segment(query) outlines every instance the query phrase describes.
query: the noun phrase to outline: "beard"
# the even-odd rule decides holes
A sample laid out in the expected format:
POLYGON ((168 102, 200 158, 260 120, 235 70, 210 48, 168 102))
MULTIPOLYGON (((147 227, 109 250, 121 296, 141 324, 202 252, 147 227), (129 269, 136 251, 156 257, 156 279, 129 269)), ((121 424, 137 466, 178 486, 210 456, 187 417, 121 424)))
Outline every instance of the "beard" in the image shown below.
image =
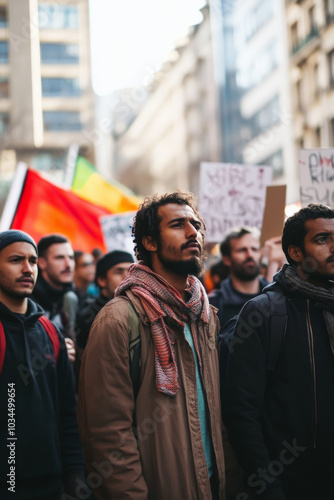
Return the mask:
POLYGON ((187 277, 185 276, 192 275, 198 277, 200 276, 203 270, 204 266, 204 256, 202 255, 199 257, 194 257, 188 260, 184 261, 173 260, 163 257, 160 250, 158 250, 158 254, 160 262, 162 263, 166 270, 178 275, 187 277))
POLYGON ((234 264, 231 266, 231 270, 234 276, 238 279, 242 281, 252 281, 257 277, 259 276, 260 272, 260 265, 255 263, 253 267, 249 268, 250 267, 245 267, 245 263, 241 263, 243 264, 234 264))
POLYGON ((4 285, 1 285, 0 288, 3 293, 9 297, 13 299, 23 299, 31 296, 33 292, 33 290, 25 290, 20 292, 18 291, 13 290, 13 289, 8 287, 4 285))

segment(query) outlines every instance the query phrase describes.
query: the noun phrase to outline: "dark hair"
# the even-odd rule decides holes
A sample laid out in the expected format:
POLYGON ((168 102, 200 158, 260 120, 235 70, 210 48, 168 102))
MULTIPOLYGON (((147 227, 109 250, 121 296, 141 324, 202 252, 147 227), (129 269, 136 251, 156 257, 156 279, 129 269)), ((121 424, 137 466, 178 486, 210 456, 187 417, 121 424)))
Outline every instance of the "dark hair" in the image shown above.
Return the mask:
POLYGON ((40 239, 37 246, 38 250, 38 253, 40 257, 45 257, 47 252, 48 248, 54 244, 65 243, 70 243, 67 237, 64 236, 59 234, 51 234, 40 239))
POLYGON ((288 250, 289 246, 293 245, 299 247, 304 254, 305 249, 304 245, 304 241, 307 231, 305 227, 305 222, 308 220, 314 220, 319 218, 330 219, 334 218, 334 210, 327 206, 319 204, 310 204, 306 207, 301 209, 286 220, 284 225, 282 237, 282 248, 289 264, 294 264, 294 262, 289 255, 288 250))
POLYGON ((256 238, 259 238, 259 234, 257 234, 258 230, 259 229, 251 227, 247 227, 243 226, 245 227, 240 227, 232 229, 230 232, 225 233, 224 238, 220 244, 220 252, 222 256, 227 256, 229 257, 231 253, 231 248, 230 241, 233 239, 239 239, 245 235, 250 234, 256 238))
POLYGON ((74 260, 76 265, 77 265, 79 260, 82 255, 84 255, 84 252, 80 250, 76 250, 75 252, 74 250, 74 260))
POLYGON ((133 222, 132 233, 135 245, 134 250, 138 260, 143 261, 144 265, 151 266, 151 252, 145 248, 142 241, 144 237, 151 237, 154 242, 159 241, 160 231, 159 227, 161 218, 158 215, 158 211, 159 207, 169 204, 187 205, 192 209, 203 225, 203 243, 204 241, 204 231, 206 228, 203 218, 200 216, 195 207, 195 194, 188 192, 174 191, 176 192, 167 193, 163 195, 159 195, 155 194, 145 198, 142 204, 140 205, 133 222))

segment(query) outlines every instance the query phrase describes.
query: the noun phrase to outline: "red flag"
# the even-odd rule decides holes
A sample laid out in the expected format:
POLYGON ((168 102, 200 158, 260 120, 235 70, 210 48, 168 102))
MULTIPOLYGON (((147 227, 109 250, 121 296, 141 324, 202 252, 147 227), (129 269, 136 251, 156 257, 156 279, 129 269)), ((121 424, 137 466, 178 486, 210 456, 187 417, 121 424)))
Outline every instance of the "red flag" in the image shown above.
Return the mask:
POLYGON ((102 207, 93 204, 81 198, 70 191, 59 187, 47 180, 35 170, 28 167, 22 190, 10 228, 23 230, 32 236, 38 242, 41 237, 53 233, 60 233, 66 235, 71 242, 74 249, 89 252, 96 247, 106 251, 99 219, 103 215, 112 213, 102 207))

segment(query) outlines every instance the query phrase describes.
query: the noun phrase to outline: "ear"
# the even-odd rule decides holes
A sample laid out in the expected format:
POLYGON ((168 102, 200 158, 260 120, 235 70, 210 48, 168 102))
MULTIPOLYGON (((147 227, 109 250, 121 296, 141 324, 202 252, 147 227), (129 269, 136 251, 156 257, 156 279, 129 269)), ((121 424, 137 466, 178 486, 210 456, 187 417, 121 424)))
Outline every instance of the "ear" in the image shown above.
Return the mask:
POLYGON ((222 257, 222 260, 225 266, 230 267, 231 265, 231 261, 230 257, 229 257, 225 255, 225 256, 222 257))
POLYGON ((144 236, 142 239, 142 243, 146 250, 150 252, 155 252, 157 249, 157 243, 149 236, 144 236))
POLYGON ((106 288, 106 281, 107 281, 105 277, 101 277, 101 276, 97 278, 97 283, 100 288, 106 288))
POLYGON ((38 257, 38 266, 41 271, 45 270, 47 266, 47 263, 45 258, 43 257, 38 257))
POLYGON ((290 257, 294 262, 299 263, 303 261, 304 260, 304 256, 302 250, 298 247, 294 245, 290 245, 288 248, 288 253, 290 257))

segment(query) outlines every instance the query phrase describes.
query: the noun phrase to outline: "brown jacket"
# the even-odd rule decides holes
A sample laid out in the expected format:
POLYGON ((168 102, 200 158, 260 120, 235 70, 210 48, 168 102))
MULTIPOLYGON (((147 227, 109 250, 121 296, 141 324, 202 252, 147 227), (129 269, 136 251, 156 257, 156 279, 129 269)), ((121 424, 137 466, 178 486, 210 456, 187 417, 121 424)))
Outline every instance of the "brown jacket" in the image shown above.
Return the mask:
MULTIPOLYGON (((89 483, 98 486, 93 491, 97 500, 129 499, 134 500, 211 500, 211 493, 197 409, 196 368, 192 350, 185 338, 183 330, 175 325, 175 350, 180 388, 176 396, 171 397, 157 391, 155 383, 154 350, 149 323, 139 300, 130 292, 126 292, 140 318, 141 350, 141 386, 135 402, 129 370, 129 336, 128 315, 130 310, 126 298, 118 297, 109 302, 100 312, 93 323, 82 364, 79 387, 78 416, 79 430, 83 445, 86 465, 92 478, 89 483), (137 425, 137 441, 133 431, 134 419, 137 425)), ((199 324, 199 344, 202 357, 202 378, 207 400, 208 414, 216 465, 216 475, 219 479, 221 500, 225 499, 225 480, 221 425, 218 357, 216 348, 218 328, 216 314, 212 311, 210 325, 199 324)))

